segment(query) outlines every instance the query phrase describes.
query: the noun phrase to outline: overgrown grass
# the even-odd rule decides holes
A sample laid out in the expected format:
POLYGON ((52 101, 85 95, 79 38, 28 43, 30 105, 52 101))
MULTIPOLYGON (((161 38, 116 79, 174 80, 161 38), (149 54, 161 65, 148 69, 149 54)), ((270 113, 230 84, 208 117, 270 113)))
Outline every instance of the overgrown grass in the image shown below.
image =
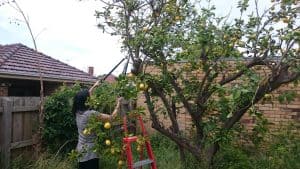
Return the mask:
POLYGON ((234 144, 227 145, 223 145, 219 154, 217 155, 214 168, 217 169, 296 169, 300 169, 300 143, 299 128, 296 126, 292 126, 282 129, 279 133, 273 134, 269 132, 265 141, 260 143, 260 145, 250 146, 242 146, 234 144))
MULTIPOLYGON (((170 141, 166 138, 160 135, 156 135, 151 138, 152 147, 157 161, 158 168, 169 169, 181 169, 180 162, 179 154, 175 144, 170 141)), ((37 161, 26 161, 21 155, 12 162, 12 169, 33 169, 31 168, 38 169, 72 169, 76 168, 76 162, 68 160, 67 158, 55 157, 52 155, 47 153, 43 153, 37 161)), ((118 168, 117 163, 119 159, 109 156, 101 156, 100 169, 114 169, 118 168)), ((146 167, 143 168, 147 169, 146 167)))
POLYGON ((163 136, 158 134, 155 134, 151 139, 151 143, 157 162, 157 166, 158 168, 171 169, 180 169, 180 159, 179 155, 178 150, 175 144, 163 136))
MULTIPOLYGON (((300 168, 300 137, 287 131, 282 132, 282 133, 272 136, 270 142, 265 142, 264 145, 257 148, 243 146, 243 147, 233 144, 223 146, 217 156, 215 162, 214 169, 293 169, 300 168)), ((151 137, 151 141, 157 163, 159 169, 196 169, 201 168, 205 169, 207 167, 198 167, 201 165, 187 153, 187 161, 183 166, 181 163, 178 149, 175 144, 160 134, 156 134, 151 137)), ((67 158, 56 157, 50 154, 45 153, 36 161, 25 161, 21 156, 13 161, 12 165, 12 169, 72 169, 76 168, 76 162, 68 160, 67 158)), ((101 157, 100 168, 103 169, 116 169, 118 159, 108 156, 101 157)))
POLYGON ((39 158, 35 161, 29 161, 25 159, 22 155, 18 157, 12 162, 11 167, 13 169, 74 169, 76 168, 76 164, 68 159, 67 158, 55 157, 54 155, 46 153, 42 154, 41 154, 39 158))

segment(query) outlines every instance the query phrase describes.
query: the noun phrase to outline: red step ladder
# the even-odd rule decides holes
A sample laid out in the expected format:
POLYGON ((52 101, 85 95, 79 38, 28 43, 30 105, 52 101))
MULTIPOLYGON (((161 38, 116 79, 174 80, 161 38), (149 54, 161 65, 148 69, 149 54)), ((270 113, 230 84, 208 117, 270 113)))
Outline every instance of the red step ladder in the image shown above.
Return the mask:
MULTIPOLYGON (((124 138, 123 139, 123 143, 126 149, 125 150, 125 154, 127 159, 127 163, 128 169, 133 169, 138 168, 142 169, 142 166, 149 165, 151 166, 151 169, 157 169, 155 158, 152 149, 149 139, 146 139, 145 141, 145 145, 148 156, 148 159, 144 159, 143 154, 143 147, 145 146, 142 146, 142 149, 140 153, 140 161, 135 162, 134 164, 133 159, 133 158, 131 146, 131 143, 135 142, 139 139, 138 138, 137 136, 129 136, 124 138)), ((143 121, 141 116, 139 116, 138 119, 141 129, 143 137, 147 137, 148 136, 144 126, 143 121)), ((124 132, 127 133, 128 133, 127 124, 127 119, 125 115, 123 119, 124 123, 124 132)))

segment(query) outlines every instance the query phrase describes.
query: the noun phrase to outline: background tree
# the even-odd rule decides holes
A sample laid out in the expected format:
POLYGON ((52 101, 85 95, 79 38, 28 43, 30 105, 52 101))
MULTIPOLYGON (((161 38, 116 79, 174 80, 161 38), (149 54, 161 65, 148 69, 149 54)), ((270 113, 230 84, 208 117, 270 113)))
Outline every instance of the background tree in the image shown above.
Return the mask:
MULTIPOLYGON (((41 58, 39 58, 38 61, 38 67, 40 86, 40 96, 39 115, 39 129, 37 133, 36 132, 36 137, 37 139, 35 141, 36 145, 35 146, 35 151, 37 157, 41 150, 42 130, 44 125, 43 123, 44 119, 44 90, 43 79, 41 67, 40 61, 41 63, 41 58)), ((4 5, 8 5, 12 8, 19 14, 22 16, 22 19, 15 22, 16 23, 19 25, 17 22, 21 21, 24 22, 30 34, 30 35, 34 48, 35 51, 38 51, 37 46, 36 40, 38 36, 39 36, 41 32, 35 36, 29 21, 29 16, 25 14, 24 10, 21 7, 18 3, 17 0, 5 0, 1 2, 0 6, 4 5)))
POLYGON ((240 15, 229 24, 226 17, 217 17, 214 12, 215 8, 212 4, 204 8, 198 1, 178 0, 123 0, 107 1, 101 0, 105 5, 102 11, 97 11, 96 16, 99 20, 99 28, 108 33, 120 36, 123 43, 123 49, 130 57, 134 67, 134 73, 150 87, 144 91, 144 93, 152 122, 152 127, 175 142, 179 147, 192 153, 195 158, 212 164, 214 156, 220 148, 221 143, 225 143, 229 138, 230 134, 234 127, 248 110, 252 115, 257 115, 255 104, 282 85, 299 80, 300 74, 300 55, 299 44, 300 38, 299 15, 299 0, 282 0, 272 1, 270 8, 260 13, 258 7, 258 0, 255 0, 256 9, 246 16, 249 0, 240 0, 237 6, 240 10, 240 15), (195 131, 195 138, 189 138, 180 130, 177 117, 178 107, 183 107, 192 120, 192 127, 195 131), (152 74, 145 71, 149 63, 162 73, 152 74), (162 123, 162 112, 172 122, 170 129, 162 123), (157 101, 163 102, 162 106, 158 106, 157 101), (178 66, 180 62, 185 62, 183 66, 178 66), (198 74, 203 71, 203 75, 198 74))

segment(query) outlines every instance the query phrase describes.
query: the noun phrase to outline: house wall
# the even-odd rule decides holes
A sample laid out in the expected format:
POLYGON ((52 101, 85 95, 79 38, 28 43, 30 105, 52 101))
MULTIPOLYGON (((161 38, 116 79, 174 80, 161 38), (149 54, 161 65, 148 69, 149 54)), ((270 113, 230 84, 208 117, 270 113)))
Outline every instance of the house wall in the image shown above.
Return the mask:
MULTIPOLYGON (((40 83, 39 81, 29 80, 11 79, 8 79, 0 78, 0 96, 36 96, 36 97, 40 96, 40 83)), ((51 82, 45 81, 43 82, 44 86, 44 95, 47 96, 53 93, 59 86, 63 85, 63 83, 61 82, 51 82)))
MULTIPOLYGON (((262 101, 255 105, 259 111, 261 111, 266 119, 268 120, 269 124, 269 128, 272 130, 276 130, 281 127, 288 125, 293 122, 300 124, 300 86, 297 87, 293 84, 287 84, 289 85, 284 85, 272 93, 270 99, 262 101), (297 92, 297 97, 290 103, 282 104, 281 105, 277 99, 277 96, 284 92, 291 90, 297 92)), ((187 114, 183 108, 178 110, 177 117, 181 130, 189 131, 191 126, 191 117, 187 114)), ((257 120, 252 116, 247 113, 242 117, 241 122, 247 130, 251 130, 256 124, 257 120)), ((137 103, 137 105, 143 107, 147 110, 146 106, 145 99, 142 93, 140 93, 137 103)), ((164 115, 160 115, 161 122, 167 127, 171 127, 171 122, 166 118, 164 118, 164 115)), ((192 74, 196 75, 200 78, 204 76, 203 72, 199 71, 194 72, 190 72, 184 75, 188 78, 192 74)), ((153 74, 160 74, 159 70, 154 68, 155 67, 148 66, 146 72, 150 72, 153 74)), ((145 125, 150 129, 151 127, 151 121, 149 117, 149 112, 146 111, 146 116, 144 117, 149 122, 145 125)), ((184 64, 179 64, 172 68, 175 69, 180 67, 184 67, 184 64)), ((157 110, 162 104, 161 100, 155 106, 157 110)), ((266 70, 259 70, 263 72, 266 70)))

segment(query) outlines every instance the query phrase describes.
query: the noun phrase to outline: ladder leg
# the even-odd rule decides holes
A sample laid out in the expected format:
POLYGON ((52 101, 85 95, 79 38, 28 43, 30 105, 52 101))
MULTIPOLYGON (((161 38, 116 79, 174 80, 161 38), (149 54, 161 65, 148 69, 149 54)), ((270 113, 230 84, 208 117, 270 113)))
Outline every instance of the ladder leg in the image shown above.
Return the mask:
POLYGON ((126 151, 127 161, 128 169, 133 169, 133 160, 131 147, 130 142, 125 143, 126 145, 126 151))
MULTIPOLYGON (((140 157, 140 161, 134 164, 133 163, 133 158, 132 153, 131 142, 136 142, 137 138, 136 136, 134 137, 127 137, 127 127, 126 123, 127 121, 126 117, 123 118, 124 124, 125 139, 124 137, 123 139, 123 143, 126 147, 126 151, 127 163, 128 169, 133 169, 133 167, 140 167, 140 169, 142 169, 142 166, 145 165, 149 164, 151 165, 151 169, 157 169, 156 163, 153 151, 149 140, 147 140, 145 141, 145 145, 149 159, 143 161, 143 157, 144 153, 143 154, 144 144, 141 148, 140 157)), ((147 133, 143 124, 143 121, 141 116, 139 116, 139 121, 143 136, 146 137, 147 137, 147 133)))
MULTIPOLYGON (((152 152, 152 148, 149 140, 148 139, 145 143, 146 145, 147 153, 149 157, 149 159, 153 160, 153 163, 151 163, 151 169, 157 169, 156 164, 156 163, 153 151, 152 152)), ((144 136, 147 136, 147 133, 143 123, 142 117, 140 116, 139 115, 139 120, 142 132, 144 136)))
MULTIPOLYGON (((144 146, 142 144, 141 146, 140 159, 141 160, 145 159, 144 158, 143 156, 144 152, 143 149, 144 151, 144 146)), ((142 167, 141 165, 140 169, 144 168, 142 167)))
POLYGON ((147 133, 143 123, 142 117, 140 115, 139 117, 139 121, 142 133, 144 136, 147 136, 147 133))
POLYGON ((147 153, 149 157, 149 159, 153 160, 153 163, 151 163, 151 169, 157 169, 156 165, 157 167, 156 163, 153 151, 152 152, 152 148, 150 142, 151 141, 146 141, 146 145, 147 153))

